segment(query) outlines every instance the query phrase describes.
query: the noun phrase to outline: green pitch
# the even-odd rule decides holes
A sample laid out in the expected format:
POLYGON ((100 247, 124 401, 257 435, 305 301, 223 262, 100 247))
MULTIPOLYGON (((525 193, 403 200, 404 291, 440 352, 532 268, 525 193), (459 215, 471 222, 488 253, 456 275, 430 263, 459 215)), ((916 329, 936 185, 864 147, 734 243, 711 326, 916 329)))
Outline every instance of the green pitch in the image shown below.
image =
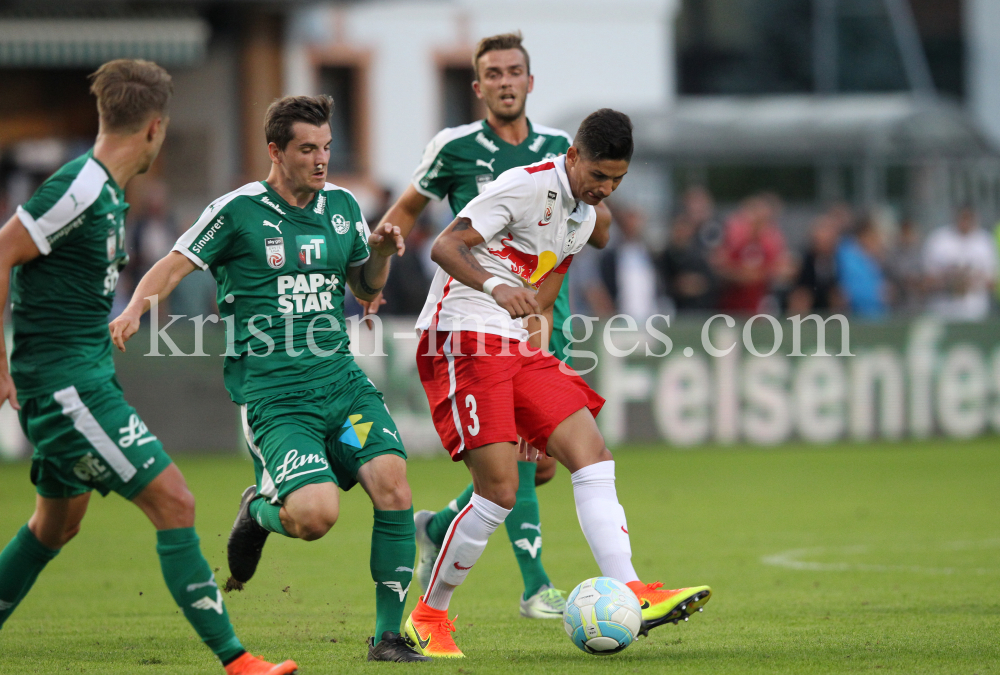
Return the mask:
MULTIPOLYGON (((454 600, 458 643, 468 656, 464 661, 409 665, 413 671, 460 673, 821 673, 1000 673, 1000 451, 996 438, 964 443, 938 442, 800 448, 687 451, 633 448, 618 451, 618 494, 628 513, 637 570, 648 580, 660 579, 670 586, 709 583, 716 593, 703 614, 682 625, 661 627, 619 655, 600 659, 575 650, 558 622, 527 621, 517 616, 520 577, 506 538, 498 534, 454 600)), ((159 574, 152 530, 138 510, 117 498, 94 498, 82 532, 47 569, 0 635, 0 673, 222 673, 177 612, 159 574)), ((271 536, 259 570, 245 592, 227 598, 237 632, 249 649, 272 660, 296 658, 304 675, 347 671, 383 672, 397 668, 365 663, 364 641, 373 628, 373 591, 368 569, 371 505, 359 488, 343 498, 340 522, 324 540, 310 544, 271 536)), ((225 579, 225 542, 241 490, 253 480, 250 460, 181 458, 178 462, 198 500, 198 526, 207 558, 225 579)), ((561 469, 552 483, 540 490, 547 569, 564 590, 598 573, 577 524, 567 472, 561 469)), ((443 460, 413 460, 409 470, 417 508, 436 508, 455 495, 469 480, 465 467, 443 460)), ((0 536, 4 543, 29 516, 34 496, 23 464, 0 466, 0 536)))

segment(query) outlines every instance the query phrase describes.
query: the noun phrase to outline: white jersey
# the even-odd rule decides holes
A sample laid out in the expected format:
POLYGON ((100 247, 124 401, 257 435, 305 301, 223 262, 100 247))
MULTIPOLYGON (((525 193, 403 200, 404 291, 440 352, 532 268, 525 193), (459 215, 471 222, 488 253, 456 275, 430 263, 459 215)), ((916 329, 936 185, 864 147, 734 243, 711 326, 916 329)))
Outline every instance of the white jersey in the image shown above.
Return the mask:
MULTIPOLYGON (((595 208, 573 198, 565 168, 565 155, 554 159, 508 170, 458 213, 458 218, 467 218, 486 241, 470 250, 478 263, 488 272, 514 285, 528 286, 537 290, 551 272, 565 274, 574 255, 586 245, 596 225, 595 208)), ((439 268, 416 326, 418 330, 469 331, 491 333, 526 342, 528 334, 521 319, 512 319, 507 311, 498 305, 491 295, 464 285, 439 268)))

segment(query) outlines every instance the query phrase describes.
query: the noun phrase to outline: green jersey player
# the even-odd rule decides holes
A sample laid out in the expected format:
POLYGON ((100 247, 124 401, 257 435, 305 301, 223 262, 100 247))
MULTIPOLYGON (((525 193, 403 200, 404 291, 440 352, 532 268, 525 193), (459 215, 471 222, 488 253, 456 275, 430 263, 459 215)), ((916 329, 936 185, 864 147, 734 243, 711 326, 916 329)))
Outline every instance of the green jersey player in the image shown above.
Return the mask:
POLYGON ((375 298, 387 279, 390 257, 405 250, 399 229, 384 225, 370 233, 353 194, 326 181, 331 139, 330 118, 333 102, 329 96, 297 96, 276 100, 266 112, 265 133, 273 168, 266 180, 249 184, 214 201, 168 254, 142 278, 127 309, 111 324, 112 338, 122 350, 152 301, 167 296, 184 276, 199 268, 211 270, 217 282, 220 314, 232 333, 232 345, 224 365, 224 382, 234 402, 240 406, 244 432, 255 463, 256 484, 245 490, 229 542, 230 589, 241 589, 255 572, 266 538, 272 532, 311 542, 330 531, 339 516, 339 489, 348 490, 359 482, 374 503, 374 520, 370 564, 376 588, 376 637, 369 640, 369 661, 421 661, 429 659, 416 653, 399 633, 415 552, 413 514, 402 439, 379 393, 352 358, 343 313, 345 283, 361 299, 375 298))
POLYGON ((194 526, 194 500, 180 472, 125 398, 115 376, 107 324, 119 271, 128 262, 124 247, 125 184, 150 167, 164 141, 172 82, 168 73, 152 62, 120 59, 103 65, 92 77, 99 113, 99 133, 93 149, 62 167, 50 177, 0 230, 0 302, 5 304, 12 267, 13 345, 9 374, 0 325, 0 404, 8 400, 19 412, 20 424, 34 448, 30 475, 38 494, 35 513, 0 554, 0 627, 32 587, 41 571, 78 532, 93 490, 118 493, 138 506, 155 526, 161 569, 171 594, 197 633, 221 660, 228 675, 274 675, 297 672, 291 660, 275 666, 247 654, 234 633, 212 571, 201 552, 194 526))
MULTIPOLYGON (((399 227, 405 237, 430 199, 446 199, 455 215, 503 171, 565 154, 573 139, 563 131, 530 123, 525 112, 526 96, 534 89, 529 57, 519 34, 504 34, 481 39, 472 60, 476 78, 472 88, 488 109, 486 120, 442 131, 430 142, 409 186, 381 221, 399 227)), ((516 506, 506 520, 506 530, 522 574, 525 589, 519 603, 522 617, 560 619, 565 605, 563 594, 552 586, 541 560, 541 524, 535 487, 552 479, 557 463, 549 457, 537 462, 521 461, 518 466, 520 479, 516 506)), ((419 555, 416 571, 419 583, 426 590, 435 557, 452 521, 471 498, 474 487, 470 484, 465 491, 440 512, 422 511, 415 514, 419 555)), ((560 360, 567 360, 562 326, 570 316, 568 283, 564 283, 555 305, 550 348, 560 360)), ((590 243, 600 248, 607 244, 611 215, 602 204, 598 209, 598 224, 590 243)), ((368 310, 377 311, 378 300, 368 310)))

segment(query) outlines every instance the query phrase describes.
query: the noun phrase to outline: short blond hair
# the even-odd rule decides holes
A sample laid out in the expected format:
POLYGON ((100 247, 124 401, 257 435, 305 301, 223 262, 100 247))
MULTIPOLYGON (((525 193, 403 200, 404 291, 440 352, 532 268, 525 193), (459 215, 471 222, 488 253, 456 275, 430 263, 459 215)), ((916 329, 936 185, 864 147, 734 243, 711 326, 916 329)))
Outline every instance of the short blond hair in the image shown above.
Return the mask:
POLYGON ((113 133, 134 133, 140 130, 153 114, 166 114, 173 91, 172 78, 166 70, 153 62, 142 60, 120 59, 105 63, 90 76, 91 84, 90 92, 96 96, 102 129, 113 133))
POLYGON ((518 49, 524 54, 528 72, 530 75, 530 57, 527 51, 522 44, 523 39, 521 31, 513 32, 486 37, 480 40, 476 47, 472 61, 476 81, 479 80, 478 62, 482 56, 491 51, 495 51, 513 49, 518 49))

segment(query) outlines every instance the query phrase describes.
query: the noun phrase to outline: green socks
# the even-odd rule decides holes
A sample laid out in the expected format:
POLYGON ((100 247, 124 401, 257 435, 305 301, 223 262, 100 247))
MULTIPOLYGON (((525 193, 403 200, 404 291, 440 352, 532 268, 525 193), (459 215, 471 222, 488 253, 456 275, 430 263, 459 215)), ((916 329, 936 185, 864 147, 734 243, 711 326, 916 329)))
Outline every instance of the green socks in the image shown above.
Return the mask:
POLYGON ((193 527, 157 531, 157 550, 160 560, 162 572, 168 588, 175 601, 198 635, 224 664, 241 654, 244 650, 233 630, 218 587, 211 569, 200 551, 199 539, 193 527))
POLYGON ((282 524, 280 518, 281 505, 276 505, 272 504, 265 499, 259 498, 251 502, 249 509, 250 515, 266 530, 280 534, 287 537, 292 537, 285 529, 282 524))
POLYGON ((416 549, 413 511, 412 507, 406 510, 386 511, 375 509, 371 543, 370 565, 371 575, 376 584, 376 622, 374 639, 377 645, 385 631, 401 633, 401 625, 407 592, 411 582, 416 549))
POLYGON ((441 546, 448 529, 451 523, 461 510, 467 506, 473 493, 473 485, 470 483, 457 499, 451 501, 447 507, 437 512, 431 519, 428 524, 427 529, 428 536, 437 546, 441 546))
POLYGON ((551 583, 541 562, 541 551, 542 543, 540 517, 535 484, 536 464, 532 462, 518 462, 519 483, 515 506, 505 520, 505 526, 520 568, 525 587, 524 598, 526 599, 538 592, 541 587, 551 583))
POLYGON ((42 545, 31 532, 25 524, 0 554, 0 628, 31 588, 39 574, 49 561, 55 558, 59 551, 49 549, 42 545))

